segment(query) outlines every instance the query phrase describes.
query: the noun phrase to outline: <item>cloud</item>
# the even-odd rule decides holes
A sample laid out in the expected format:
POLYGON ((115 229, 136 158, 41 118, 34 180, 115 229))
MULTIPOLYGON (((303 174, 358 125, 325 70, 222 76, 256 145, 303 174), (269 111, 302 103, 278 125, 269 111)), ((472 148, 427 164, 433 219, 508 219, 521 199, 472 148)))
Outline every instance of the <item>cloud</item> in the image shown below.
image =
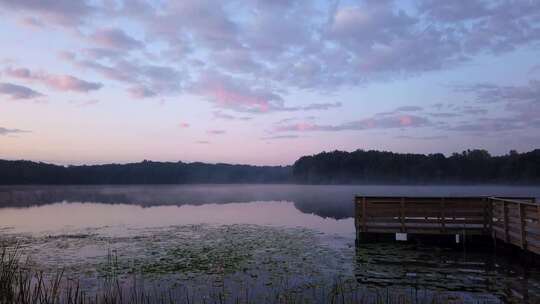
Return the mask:
POLYGON ((290 108, 288 109, 297 110, 309 111, 312 110, 327 110, 335 108, 339 108, 343 106, 341 102, 336 102, 334 103, 316 103, 310 104, 306 106, 294 108, 290 108))
POLYGON ((196 141, 195 143, 200 144, 210 144, 210 142, 209 141, 199 140, 200 141, 196 141))
POLYGON ((212 135, 222 135, 226 134, 226 131, 225 130, 213 129, 214 130, 209 130, 208 129, 207 134, 212 135))
POLYGON ((28 133, 32 131, 28 131, 19 129, 12 129, 1 127, 0 128, 0 136, 12 135, 13 134, 28 133))
POLYGON ((487 109, 470 106, 466 106, 461 109, 461 113, 465 114, 476 115, 484 115, 488 113, 488 111, 487 109))
MULTIPOLYGON (((322 92, 334 92, 344 87, 356 87, 365 83, 415 77, 423 73, 456 68, 486 54, 498 55, 517 49, 537 45, 540 39, 540 3, 536 1, 499 1, 460 0, 454 1, 420 0, 404 5, 404 1, 376 0, 352 1, 249 1, 240 3, 235 0, 213 1, 209 0, 157 1, 138 0, 98 1, 44 0, 0 0, 0 8, 18 20, 24 18, 70 26, 63 28, 71 33, 85 33, 91 44, 64 54, 66 59, 82 70, 91 70, 110 80, 123 82, 131 96, 140 98, 190 92, 204 97, 218 107, 241 112, 262 113, 285 111, 329 110, 332 104, 288 105, 287 93, 298 89, 322 92)), ((400 112, 421 111, 402 108, 400 112)))
POLYGON ((276 135, 274 136, 262 137, 261 140, 276 140, 291 139, 295 139, 300 137, 297 135, 276 135))
POLYGON ((402 136, 397 136, 394 138, 401 139, 422 140, 441 140, 446 139, 449 137, 446 135, 428 136, 414 136, 400 135, 402 136))
POLYGON ((44 29, 42 28, 46 25, 44 23, 37 19, 32 17, 24 17, 19 20, 19 23, 24 26, 35 29, 44 29))
POLYGON ((255 88, 249 87, 243 82, 216 72, 207 71, 200 76, 198 81, 191 86, 191 91, 197 94, 207 96, 208 100, 220 107, 233 110, 245 112, 267 112, 282 108, 284 102, 282 97, 264 88, 255 88))
POLYGON ((85 81, 70 75, 53 75, 43 72, 33 72, 28 69, 23 68, 13 69, 9 68, 4 71, 8 76, 22 80, 40 82, 51 88, 62 91, 67 91, 86 92, 98 90, 104 86, 101 83, 85 81))
POLYGON ((157 93, 148 88, 147 88, 143 86, 136 86, 138 87, 133 87, 128 89, 129 94, 133 97, 136 98, 147 98, 154 97, 158 94, 157 93))
POLYGON ((213 58, 216 64, 221 67, 225 68, 229 71, 235 72, 252 73, 259 72, 262 68, 259 63, 254 60, 251 50, 245 49, 226 49, 221 51, 217 51, 213 58))
MULTIPOLYGON (((536 80, 531 80, 527 84, 521 85, 502 85, 487 83, 480 83, 476 84, 455 86, 454 89, 459 92, 473 95, 477 102, 482 105, 502 105, 506 115, 496 119, 492 118, 485 118, 476 123, 467 123, 451 128, 452 130, 463 131, 475 131, 480 132, 512 130, 540 127, 540 81, 536 80)), ((477 107, 469 106, 462 109, 463 113, 482 115, 487 114, 487 110, 477 107)))
POLYGON ((144 44, 140 41, 133 38, 120 29, 112 28, 105 29, 101 29, 94 32, 89 38, 93 43, 98 44, 102 46, 107 48, 123 50, 140 49, 144 48, 144 44))
POLYGON ((189 128, 190 126, 190 124, 185 122, 180 122, 178 126, 181 128, 189 128))
POLYGON ((499 117, 495 118, 490 118, 480 119, 473 122, 467 122, 452 126, 443 127, 444 130, 454 131, 483 134, 487 133, 509 131, 517 130, 525 128, 526 126, 524 121, 518 119, 507 117, 499 117))
POLYGON ((422 111, 423 109, 422 107, 418 106, 403 106, 396 108, 395 112, 413 112, 422 111))
POLYGON ((139 98, 144 98, 172 94, 180 92, 182 88, 181 84, 184 76, 180 71, 168 66, 153 64, 144 64, 134 60, 130 61, 115 58, 112 64, 104 64, 96 60, 80 60, 75 57, 65 56, 65 60, 73 63, 77 66, 83 69, 89 69, 98 73, 107 79, 121 82, 131 85, 127 90, 132 97, 139 98))
POLYGON ((221 111, 214 111, 213 113, 213 117, 217 119, 230 120, 240 120, 245 121, 253 119, 251 118, 253 117, 243 116, 236 116, 225 113, 221 111))
MULTIPOLYGON (((92 60, 99 60, 103 59, 114 60, 119 60, 125 55, 122 51, 114 49, 102 48, 88 48, 81 51, 87 57, 92 60)), ((64 53, 60 58, 69 61, 73 61, 76 55, 72 53, 71 54, 67 53, 67 54, 64 53)))
POLYGON ((458 107, 456 106, 451 109, 445 112, 441 111, 443 105, 435 107, 438 112, 428 112, 425 114, 432 117, 441 118, 453 118, 462 117, 466 115, 474 115, 472 116, 484 115, 488 113, 488 110, 484 108, 473 106, 462 106, 458 107))
MULTIPOLYGON (((264 87, 250 86, 248 81, 241 78, 234 78, 216 71, 206 71, 202 73, 197 81, 193 83, 189 89, 192 93, 204 96, 218 107, 234 111, 252 113, 266 113, 283 111, 285 112, 321 110, 327 110, 341 107, 342 103, 338 102, 330 103, 314 103, 301 106, 287 106, 283 98, 272 90, 264 87)), ((217 118, 229 119, 233 116, 221 115, 217 114, 217 118)))
POLYGON ((323 125, 305 122, 295 124, 283 125, 278 125, 275 129, 276 132, 294 132, 331 131, 365 130, 380 129, 407 128, 414 128, 431 126, 432 125, 431 121, 424 117, 413 115, 378 116, 377 115, 370 118, 345 123, 337 125, 323 125))
POLYGON ((437 112, 433 113, 428 113, 426 114, 433 117, 442 118, 451 118, 458 117, 462 116, 458 113, 446 112, 437 112))
POLYGON ((533 66, 529 69, 528 73, 531 74, 535 74, 539 72, 540 72, 540 64, 537 64, 533 66))
POLYGON ((0 83, 0 94, 9 96, 12 99, 30 99, 44 96, 44 95, 27 87, 10 83, 0 83))
POLYGON ((465 93, 473 93, 480 102, 509 102, 532 101, 540 99, 540 81, 536 80, 530 80, 527 85, 517 86, 508 86, 486 83, 481 83, 470 85, 462 85, 454 86, 455 91, 465 93))
POLYGON ((450 23, 468 20, 476 20, 480 18, 487 17, 493 13, 487 2, 480 0, 459 0, 451 2, 444 2, 436 0, 423 0, 418 7, 432 19, 441 22, 446 22, 450 23))
POLYGON ((416 106, 408 105, 406 106, 401 106, 391 111, 386 112, 382 112, 375 114, 378 116, 394 116, 401 113, 406 112, 418 112, 423 110, 423 108, 419 106, 416 106))
POLYGON ((65 26, 70 26, 82 23, 84 19, 95 12, 96 8, 87 3, 89 1, 82 0, 78 1, 66 0, 43 0, 39 1, 33 0, 0 0, 0 8, 10 11, 14 11, 26 14, 32 14, 37 19, 44 19, 53 23, 65 26))
POLYGON ((70 103, 78 106, 79 107, 86 107, 95 105, 99 103, 100 101, 96 99, 89 99, 91 100, 79 101, 71 100, 70 103))

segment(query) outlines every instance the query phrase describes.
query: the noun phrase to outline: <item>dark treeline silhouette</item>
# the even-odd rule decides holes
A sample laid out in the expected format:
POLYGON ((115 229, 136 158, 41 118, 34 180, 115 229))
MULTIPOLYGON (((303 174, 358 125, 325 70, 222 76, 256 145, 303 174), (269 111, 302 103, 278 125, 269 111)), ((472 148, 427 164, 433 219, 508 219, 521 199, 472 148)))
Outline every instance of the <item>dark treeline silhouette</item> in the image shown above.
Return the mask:
POLYGON ((198 183, 276 183, 289 181, 291 168, 278 166, 257 166, 241 165, 170 162, 160 162, 144 161, 139 163, 98 165, 68 166, 68 167, 28 161, 12 161, 0 160, 0 184, 22 184, 51 184, 55 185, 64 184, 175 184, 198 183))
POLYGON ((303 157, 296 161, 293 166, 263 166, 170 162, 158 162, 144 161, 139 163, 99 165, 63 166, 27 161, 12 161, 0 160, 0 184, 8 185, 43 184, 175 184, 212 183, 283 183, 328 184, 421 183, 491 183, 540 184, 540 149, 525 153, 518 153, 514 151, 502 156, 491 156, 486 150, 469 150, 446 157, 442 154, 404 154, 388 152, 358 150, 353 152, 333 151, 303 157))
POLYGON ((540 148, 526 153, 518 153, 514 151, 502 156, 491 156, 486 150, 468 150, 461 153, 455 153, 448 157, 442 154, 403 154, 388 152, 358 150, 353 152, 336 151, 332 152, 325 152, 311 156, 305 156, 296 161, 293 167, 293 176, 295 181, 303 183, 318 184, 378 183, 507 183, 536 184, 540 183, 540 148))

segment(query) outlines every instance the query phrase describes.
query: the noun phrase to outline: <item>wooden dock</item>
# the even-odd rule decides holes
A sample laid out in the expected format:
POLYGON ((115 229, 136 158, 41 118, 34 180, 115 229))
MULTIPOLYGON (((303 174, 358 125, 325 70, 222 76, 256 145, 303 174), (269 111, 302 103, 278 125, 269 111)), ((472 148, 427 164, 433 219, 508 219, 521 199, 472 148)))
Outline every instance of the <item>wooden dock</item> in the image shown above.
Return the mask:
POLYGON ((455 235, 456 242, 461 241, 464 237, 474 235, 490 237, 496 241, 517 246, 526 251, 540 255, 540 205, 536 203, 535 198, 527 197, 391 197, 358 196, 355 199, 355 224, 358 241, 371 234, 395 234, 397 240, 407 240, 410 235, 455 235))

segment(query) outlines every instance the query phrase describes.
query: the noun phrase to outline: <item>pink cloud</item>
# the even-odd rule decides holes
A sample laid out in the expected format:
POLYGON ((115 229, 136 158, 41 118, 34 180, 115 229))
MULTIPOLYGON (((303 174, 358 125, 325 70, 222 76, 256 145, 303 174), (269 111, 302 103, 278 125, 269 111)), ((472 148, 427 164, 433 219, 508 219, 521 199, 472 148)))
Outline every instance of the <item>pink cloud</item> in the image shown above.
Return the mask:
POLYGON ((190 126, 190 124, 185 122, 180 122, 178 126, 181 128, 189 128, 190 126))
POLYGON ((282 98, 278 95, 264 89, 253 89, 228 76, 223 75, 216 72, 211 72, 207 71, 201 75, 198 82, 192 87, 192 91, 208 97, 210 101, 221 107, 240 111, 251 112, 268 112, 277 108, 281 108, 283 104, 282 98))
POLYGON ((274 130, 277 132, 283 132, 294 131, 299 132, 322 131, 335 131, 358 130, 383 129, 402 128, 411 128, 422 127, 430 125, 432 123, 426 118, 413 115, 400 115, 398 116, 376 116, 356 121, 348 122, 337 125, 322 125, 306 122, 287 125, 278 125, 274 130))
POLYGON ((91 41, 98 44, 108 48, 121 49, 125 49, 144 48, 144 44, 128 35, 123 30, 117 29, 105 29, 94 32, 90 37, 91 41))
POLYGON ((400 125, 404 126, 408 126, 413 124, 413 118, 411 116, 407 116, 406 115, 399 117, 399 121, 400 125))
POLYGON ((85 81, 69 75, 61 75, 57 76, 53 75, 46 75, 41 78, 45 84, 49 86, 58 90, 65 91, 73 91, 86 92, 100 89, 102 86, 102 84, 85 81))
POLYGON ((103 85, 101 83, 85 81, 70 75, 54 75, 43 72, 33 72, 25 68, 21 68, 13 69, 9 68, 5 70, 6 75, 23 80, 40 82, 51 88, 62 91, 68 91, 87 92, 100 89, 103 85))

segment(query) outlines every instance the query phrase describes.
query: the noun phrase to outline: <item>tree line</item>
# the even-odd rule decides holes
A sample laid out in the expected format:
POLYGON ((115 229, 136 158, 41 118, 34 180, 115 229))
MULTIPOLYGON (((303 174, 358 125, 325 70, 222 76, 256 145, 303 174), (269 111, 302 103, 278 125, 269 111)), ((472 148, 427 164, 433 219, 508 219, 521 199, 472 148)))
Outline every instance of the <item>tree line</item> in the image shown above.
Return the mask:
POLYGON ((315 155, 302 157, 293 164, 293 179, 298 182, 313 184, 385 183, 499 183, 540 184, 540 148, 526 153, 519 153, 512 151, 505 155, 499 156, 491 156, 486 150, 468 150, 461 153, 455 153, 448 157, 442 154, 405 154, 388 152, 359 150, 352 152, 337 151, 320 153, 315 155))
POLYGON ((63 166, 27 161, 12 161, 0 160, 0 184, 22 185, 29 184, 52 184, 56 185, 65 184, 173 184, 200 183, 278 183, 288 181, 291 171, 290 167, 276 166, 257 166, 222 164, 189 163, 179 162, 163 162, 143 161, 138 163, 97 165, 63 166))
POLYGON ((336 151, 301 157, 293 166, 257 166, 243 165, 145 161, 137 163, 97 165, 61 166, 38 162, 0 160, 0 184, 6 185, 45 184, 172 184, 207 183, 293 183, 316 184, 354 184, 397 183, 411 184, 422 183, 499 183, 522 184, 540 184, 540 148, 531 152, 519 153, 512 151, 506 155, 492 156, 485 150, 468 150, 461 153, 455 153, 448 157, 442 154, 407 154, 379 151, 369 151, 359 150, 352 152, 336 151))

